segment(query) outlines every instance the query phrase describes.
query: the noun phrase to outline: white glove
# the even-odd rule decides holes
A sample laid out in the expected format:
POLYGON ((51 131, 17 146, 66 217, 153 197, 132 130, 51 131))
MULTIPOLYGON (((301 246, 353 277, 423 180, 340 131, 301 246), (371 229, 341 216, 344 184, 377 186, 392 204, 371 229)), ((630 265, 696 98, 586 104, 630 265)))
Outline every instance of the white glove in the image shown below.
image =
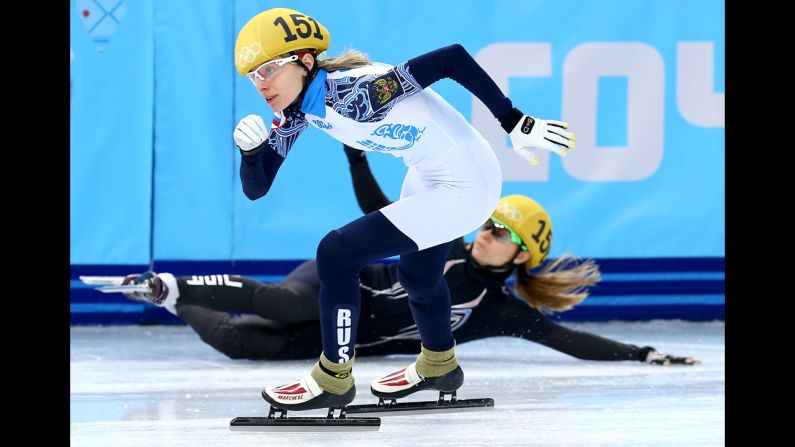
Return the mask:
POLYGON ((233 135, 236 145, 243 151, 249 151, 258 147, 265 141, 269 134, 261 117, 257 115, 252 114, 245 117, 239 122, 234 131, 233 135))
POLYGON ((646 363, 667 366, 672 364, 701 365, 700 361, 690 357, 679 357, 660 353, 653 349, 651 349, 646 356, 644 362, 646 363))
POLYGON ((523 115, 521 119, 509 134, 513 147, 517 154, 534 165, 539 165, 539 158, 530 150, 541 149, 550 151, 564 157, 569 149, 574 149, 576 136, 572 132, 567 131, 568 123, 551 120, 544 120, 523 115))

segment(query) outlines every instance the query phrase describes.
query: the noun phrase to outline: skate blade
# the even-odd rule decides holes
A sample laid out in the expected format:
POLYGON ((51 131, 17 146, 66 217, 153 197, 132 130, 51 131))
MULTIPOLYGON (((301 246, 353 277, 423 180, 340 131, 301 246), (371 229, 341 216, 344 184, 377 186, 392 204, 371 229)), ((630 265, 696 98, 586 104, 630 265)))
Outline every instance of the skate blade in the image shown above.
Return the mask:
POLYGON ((105 286, 94 289, 104 293, 115 293, 113 292, 131 293, 138 292, 149 293, 150 289, 144 284, 135 285, 132 284, 128 285, 105 286))
POLYGON ((121 285, 125 277, 119 276, 80 276, 79 279, 84 283, 88 285, 121 285))
POLYGON ((409 402, 376 404, 364 405, 350 405, 346 407, 346 414, 365 414, 369 416, 400 416, 407 415, 428 414, 449 413, 475 411, 490 410, 494 409, 494 400, 491 398, 482 398, 480 399, 469 399, 443 402, 435 401, 409 402))
POLYGON ((293 432, 297 433, 314 432, 336 432, 359 431, 379 431, 381 423, 380 419, 375 417, 351 418, 305 417, 235 417, 230 423, 230 431, 277 432, 293 432))

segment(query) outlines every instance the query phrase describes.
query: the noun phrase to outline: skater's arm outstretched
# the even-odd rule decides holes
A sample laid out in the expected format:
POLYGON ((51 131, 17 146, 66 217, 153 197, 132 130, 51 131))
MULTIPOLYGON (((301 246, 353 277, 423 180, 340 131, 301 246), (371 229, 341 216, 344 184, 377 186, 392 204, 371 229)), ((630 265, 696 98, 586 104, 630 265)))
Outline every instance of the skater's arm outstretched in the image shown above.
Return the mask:
POLYGON ((509 135, 514 149, 518 155, 536 165, 540 162, 530 150, 547 150, 562 156, 575 147, 575 135, 567 130, 568 124, 560 121, 546 120, 530 117, 514 107, 511 100, 505 96, 498 86, 461 44, 453 44, 424 54, 411 59, 382 74, 361 83, 360 88, 368 96, 368 103, 372 105, 369 113, 357 114, 355 119, 366 121, 374 120, 392 105, 419 92, 441 79, 448 78, 457 82, 482 101, 509 135))
POLYGON ((652 346, 639 347, 635 345, 620 342, 587 332, 570 329, 551 320, 540 312, 519 299, 506 298, 506 303, 502 306, 497 318, 500 335, 512 336, 535 342, 582 360, 612 361, 633 360, 647 363, 662 364, 678 363, 691 365, 701 363, 694 359, 686 357, 676 357, 658 353, 652 346))

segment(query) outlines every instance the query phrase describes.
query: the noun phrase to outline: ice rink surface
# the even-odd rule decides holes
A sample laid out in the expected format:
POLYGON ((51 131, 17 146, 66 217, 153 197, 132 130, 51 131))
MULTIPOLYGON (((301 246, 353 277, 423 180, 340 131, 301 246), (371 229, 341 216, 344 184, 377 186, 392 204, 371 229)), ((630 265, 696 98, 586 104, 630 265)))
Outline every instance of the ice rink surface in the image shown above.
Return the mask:
MULTIPOLYGON (((236 416, 267 416, 268 406, 260 396, 262 387, 285 384, 308 373, 314 361, 253 361, 229 359, 201 341, 187 326, 145 326, 71 327, 70 422, 71 446, 195 446, 399 446, 414 445, 497 446, 714 446, 725 445, 725 389, 724 322, 658 321, 644 322, 568 323, 564 325, 640 346, 651 345, 661 352, 701 359, 701 366, 659 366, 630 362, 603 362, 578 360, 532 342, 501 337, 458 345, 457 354, 467 379, 458 394, 459 399, 493 397, 496 407, 489 411, 382 418, 380 431, 343 433, 258 433, 229 431, 229 421, 236 416)), ((354 370, 358 391, 354 404, 376 403, 369 391, 370 380, 409 365, 415 356, 358 357, 354 370)), ((404 400, 434 400, 436 392, 421 392, 404 400)), ((325 415, 321 410, 289 414, 293 416, 325 415)))

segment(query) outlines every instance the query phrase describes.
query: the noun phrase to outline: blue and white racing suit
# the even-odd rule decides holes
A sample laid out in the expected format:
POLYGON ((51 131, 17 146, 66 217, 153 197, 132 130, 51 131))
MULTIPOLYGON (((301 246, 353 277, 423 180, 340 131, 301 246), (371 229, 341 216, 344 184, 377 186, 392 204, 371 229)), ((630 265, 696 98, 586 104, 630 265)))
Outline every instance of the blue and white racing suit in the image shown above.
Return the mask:
POLYGON ((241 177, 245 194, 253 200, 266 194, 280 166, 300 134, 311 125, 350 146, 361 150, 387 153, 401 158, 408 168, 399 200, 330 233, 321 242, 317 254, 320 279, 321 325, 326 356, 333 361, 342 362, 352 357, 359 311, 358 270, 369 262, 395 255, 401 255, 398 273, 409 295, 409 302, 424 345, 430 350, 446 350, 454 345, 450 324, 450 296, 443 278, 443 267, 452 241, 478 228, 493 212, 499 200, 502 180, 500 166, 490 146, 465 118, 428 86, 445 76, 455 80, 479 97, 508 130, 520 120, 522 114, 512 107, 511 102, 460 45, 452 45, 410 60, 396 67, 377 63, 353 69, 330 72, 319 70, 307 88, 300 107, 291 107, 275 115, 269 138, 258 148, 242 155, 241 177))

